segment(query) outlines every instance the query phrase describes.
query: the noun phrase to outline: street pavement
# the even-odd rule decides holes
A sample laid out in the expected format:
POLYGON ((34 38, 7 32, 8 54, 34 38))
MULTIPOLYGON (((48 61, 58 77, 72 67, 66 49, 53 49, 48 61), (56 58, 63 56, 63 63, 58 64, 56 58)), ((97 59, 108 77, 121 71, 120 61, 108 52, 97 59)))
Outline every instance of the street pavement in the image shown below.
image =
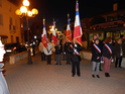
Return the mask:
POLYGON ((75 77, 73 77, 71 75, 71 65, 67 65, 65 64, 65 60, 62 60, 62 65, 55 65, 55 59, 52 60, 52 64, 51 65, 47 65, 45 61, 41 61, 40 54, 38 53, 37 55, 32 57, 33 64, 32 65, 28 65, 27 63, 27 59, 21 60, 21 61, 11 65, 8 62, 4 62, 6 63, 5 66, 6 71, 4 74, 9 88, 10 94, 125 94, 125 68, 114 68, 114 63, 112 63, 110 75, 112 76, 108 78, 107 79, 104 75, 104 71, 100 72, 100 78, 92 78, 91 73, 91 62, 88 60, 83 60, 82 59, 80 69, 81 67, 81 75, 79 78, 76 74, 75 77))

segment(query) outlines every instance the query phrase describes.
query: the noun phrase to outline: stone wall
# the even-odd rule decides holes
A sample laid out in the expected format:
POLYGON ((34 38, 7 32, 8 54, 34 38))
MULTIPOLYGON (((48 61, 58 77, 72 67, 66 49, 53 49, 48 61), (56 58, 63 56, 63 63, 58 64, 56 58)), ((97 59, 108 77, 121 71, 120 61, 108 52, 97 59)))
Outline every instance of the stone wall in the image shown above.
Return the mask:
POLYGON ((27 58, 28 54, 27 51, 23 51, 25 52, 18 53, 10 56, 9 59, 9 63, 12 64, 13 64, 20 61, 21 60, 27 58))

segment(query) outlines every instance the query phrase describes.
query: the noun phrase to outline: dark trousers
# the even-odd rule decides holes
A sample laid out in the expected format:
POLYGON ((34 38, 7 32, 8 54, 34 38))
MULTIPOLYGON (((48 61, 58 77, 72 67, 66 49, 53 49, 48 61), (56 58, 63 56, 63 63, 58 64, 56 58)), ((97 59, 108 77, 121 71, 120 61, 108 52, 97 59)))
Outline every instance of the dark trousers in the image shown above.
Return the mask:
POLYGON ((71 62, 71 54, 67 53, 66 54, 66 64, 70 64, 71 62))
POLYGON ((56 54, 56 64, 60 64, 61 66, 61 54, 56 54))
POLYGON ((47 56, 47 64, 51 64, 51 55, 47 55, 46 58, 47 56))
POLYGON ((116 57, 115 67, 119 66, 120 67, 121 67, 122 57, 123 56, 118 57, 120 58, 116 57))
POLYGON ((72 62, 72 75, 75 75, 77 70, 77 75, 80 76, 80 61, 78 62, 72 62))
POLYGON ((33 51, 33 56, 35 56, 35 47, 32 47, 33 51))
POLYGON ((41 59, 42 61, 46 60, 46 56, 43 51, 42 53, 41 51, 41 59))
POLYGON ((102 70, 101 64, 100 62, 99 70, 102 70))

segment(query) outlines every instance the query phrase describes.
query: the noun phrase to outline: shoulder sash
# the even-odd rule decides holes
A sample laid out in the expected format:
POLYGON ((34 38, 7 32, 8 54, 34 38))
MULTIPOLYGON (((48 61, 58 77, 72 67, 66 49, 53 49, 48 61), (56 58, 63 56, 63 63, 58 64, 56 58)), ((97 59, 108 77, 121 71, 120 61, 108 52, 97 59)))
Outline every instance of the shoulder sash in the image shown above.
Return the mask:
POLYGON ((97 45, 93 44, 94 48, 100 53, 101 53, 101 51, 99 47, 97 45))
POLYGON ((110 53, 111 55, 112 53, 112 51, 110 47, 106 44, 105 45, 105 46, 108 50, 110 53))

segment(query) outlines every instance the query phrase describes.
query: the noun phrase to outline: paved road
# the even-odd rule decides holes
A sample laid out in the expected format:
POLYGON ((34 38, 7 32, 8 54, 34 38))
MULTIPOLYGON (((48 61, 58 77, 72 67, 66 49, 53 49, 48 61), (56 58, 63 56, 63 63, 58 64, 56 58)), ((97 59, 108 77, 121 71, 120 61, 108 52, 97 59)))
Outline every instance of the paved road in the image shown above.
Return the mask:
POLYGON ((28 65, 27 62, 27 60, 23 60, 12 65, 6 64, 5 67, 6 70, 5 77, 7 81, 9 88, 11 94, 125 94, 125 68, 118 69, 114 68, 114 64, 112 64, 111 69, 111 76, 112 77, 108 78, 105 77, 103 72, 100 72, 100 77, 102 78, 92 78, 91 75, 91 62, 87 60, 82 60, 81 65, 81 77, 76 76, 74 77, 71 76, 71 65, 66 65, 64 60, 62 65, 55 65, 55 61, 53 59, 52 64, 53 65, 46 65, 46 62, 42 62, 40 59, 40 54, 37 54, 37 55, 33 57, 33 63, 32 65, 28 65))

